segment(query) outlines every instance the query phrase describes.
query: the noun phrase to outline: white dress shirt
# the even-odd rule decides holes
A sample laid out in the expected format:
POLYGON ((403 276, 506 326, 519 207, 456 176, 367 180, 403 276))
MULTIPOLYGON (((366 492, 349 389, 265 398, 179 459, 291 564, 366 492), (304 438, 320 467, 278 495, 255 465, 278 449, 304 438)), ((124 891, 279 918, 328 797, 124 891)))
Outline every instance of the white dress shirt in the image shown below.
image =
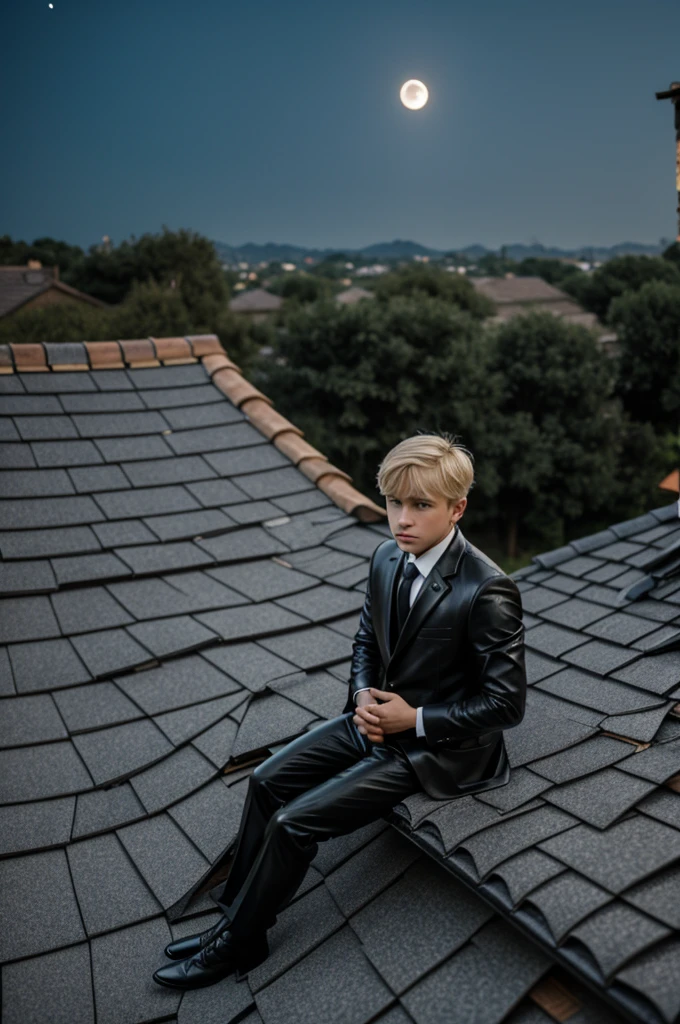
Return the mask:
MULTIPOLYGON (((437 544, 428 549, 416 557, 413 552, 408 552, 407 562, 415 562, 418 574, 413 580, 409 594, 409 609, 413 605, 428 575, 449 545, 455 534, 457 525, 455 522, 450 532, 437 544)), ((422 706, 417 708, 416 735, 420 737, 425 737, 422 714, 422 706)), ((355 691, 355 698, 358 693, 371 688, 364 687, 355 691)))

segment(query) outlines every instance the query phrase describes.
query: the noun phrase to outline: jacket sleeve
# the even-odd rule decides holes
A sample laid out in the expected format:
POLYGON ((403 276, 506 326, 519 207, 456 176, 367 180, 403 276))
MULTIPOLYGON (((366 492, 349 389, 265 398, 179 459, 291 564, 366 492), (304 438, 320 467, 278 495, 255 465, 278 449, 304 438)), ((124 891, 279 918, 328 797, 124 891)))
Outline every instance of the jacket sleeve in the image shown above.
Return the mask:
POLYGON ((500 730, 517 725, 524 716, 526 697, 526 674, 521 597, 515 581, 507 576, 494 576, 484 582, 473 599, 468 618, 468 638, 471 664, 476 676, 471 696, 443 703, 423 705, 423 725, 428 744, 433 746, 450 739, 464 739, 490 731, 500 730))
POLYGON ((359 626, 353 642, 349 685, 347 702, 343 713, 354 709, 354 693, 362 687, 378 686, 382 667, 382 659, 373 626, 372 611, 371 579, 376 552, 381 545, 379 543, 371 557, 364 603, 360 616, 359 626))

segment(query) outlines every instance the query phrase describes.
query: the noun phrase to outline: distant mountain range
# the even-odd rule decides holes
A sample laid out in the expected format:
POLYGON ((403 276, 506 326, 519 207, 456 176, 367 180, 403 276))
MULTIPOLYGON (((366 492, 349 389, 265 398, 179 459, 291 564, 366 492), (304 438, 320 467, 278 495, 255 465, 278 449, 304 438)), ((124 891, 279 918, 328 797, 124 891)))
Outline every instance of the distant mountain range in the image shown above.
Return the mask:
MULTIPOLYGON (((251 264, 263 261, 281 261, 299 263, 309 256, 318 261, 341 252, 349 257, 360 256, 365 259, 384 260, 412 259, 417 255, 438 258, 454 252, 473 260, 489 253, 500 253, 500 249, 492 250, 480 244, 469 245, 459 249, 443 250, 432 249, 412 241, 397 239, 391 242, 378 243, 359 249, 316 249, 288 244, 268 243, 262 245, 250 242, 240 246, 233 246, 218 241, 214 242, 219 258, 226 263, 247 262, 251 264)), ((568 257, 602 261, 624 254, 637 254, 658 255, 671 241, 662 240, 658 245, 652 245, 630 242, 624 242, 610 247, 592 246, 583 246, 577 249, 564 249, 539 244, 509 244, 503 247, 508 258, 519 260, 531 257, 556 258, 568 257)))

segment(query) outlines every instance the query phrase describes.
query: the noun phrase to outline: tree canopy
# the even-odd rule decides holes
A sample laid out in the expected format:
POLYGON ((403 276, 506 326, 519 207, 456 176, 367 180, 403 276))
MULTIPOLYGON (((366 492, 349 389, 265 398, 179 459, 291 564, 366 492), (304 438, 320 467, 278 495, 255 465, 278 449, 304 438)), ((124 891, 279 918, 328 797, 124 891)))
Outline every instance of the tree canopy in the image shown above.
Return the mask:
POLYGON ((333 302, 322 302, 293 310, 276 338, 276 358, 259 367, 255 381, 273 399, 277 407, 303 429, 308 439, 352 476, 357 486, 377 499, 375 479, 377 464, 391 446, 417 429, 454 430, 477 443, 485 436, 485 421, 477 415, 479 407, 501 383, 490 378, 487 369, 488 342, 478 320, 438 298, 398 296, 386 302, 367 302, 338 308, 333 302))
POLYGON ((494 313, 494 305, 490 300, 476 291, 474 287, 466 277, 428 264, 409 264, 376 279, 373 288, 378 299, 385 301, 396 296, 413 297, 418 295, 437 298, 453 304, 466 311, 479 320, 494 313))
POLYGON ((609 260, 589 275, 575 275, 564 281, 562 287, 575 297, 586 309, 594 313, 602 320, 606 320, 611 302, 620 295, 637 290, 650 281, 661 281, 680 284, 680 270, 671 261, 662 258, 643 255, 624 255, 609 260))
POLYGON ((579 267, 559 259, 535 257, 527 257, 518 263, 515 272, 517 276, 529 276, 540 277, 548 283, 561 288, 563 283, 573 276, 583 277, 584 273, 579 267))
POLYGON ((627 293, 614 300, 610 306, 609 321, 617 332, 619 352, 619 368, 618 391, 626 407, 635 419, 653 424, 658 431, 672 430, 677 433, 680 427, 680 274, 677 284, 655 281, 649 282, 636 291, 627 293))
MULTIPOLYGON (((580 521, 615 505, 619 489, 618 476, 624 440, 629 429, 618 402, 614 399, 615 368, 590 331, 543 312, 532 312, 504 323, 496 330, 492 369, 504 381, 503 394, 498 409, 497 425, 502 452, 499 472, 503 488, 497 511, 508 532, 508 548, 514 549, 520 529, 559 546, 568 530, 580 521)), ((641 500, 651 486, 647 469, 640 467, 636 488, 628 500, 641 500)))

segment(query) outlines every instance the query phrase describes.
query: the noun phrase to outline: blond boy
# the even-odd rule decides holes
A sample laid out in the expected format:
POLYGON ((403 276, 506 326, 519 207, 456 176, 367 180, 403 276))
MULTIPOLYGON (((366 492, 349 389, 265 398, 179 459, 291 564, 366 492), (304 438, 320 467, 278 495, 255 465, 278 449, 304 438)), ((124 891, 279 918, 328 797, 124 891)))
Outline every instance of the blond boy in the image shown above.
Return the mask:
POLYGON ((502 732, 523 720, 526 692, 522 607, 517 585, 497 564, 464 538, 459 526, 474 479, 472 455, 448 434, 418 434, 399 443, 382 459, 377 476, 378 489, 385 498, 391 537, 378 544, 371 558, 365 599, 353 645, 347 703, 342 713, 290 742, 255 768, 251 775, 230 873, 217 901, 225 913, 211 930, 168 945, 166 955, 177 962, 154 973, 156 982, 180 989, 212 984, 233 971, 239 981, 269 954, 266 932, 297 891, 322 841, 351 832, 389 814, 395 805, 417 791, 442 800, 507 784, 510 771, 502 732))

